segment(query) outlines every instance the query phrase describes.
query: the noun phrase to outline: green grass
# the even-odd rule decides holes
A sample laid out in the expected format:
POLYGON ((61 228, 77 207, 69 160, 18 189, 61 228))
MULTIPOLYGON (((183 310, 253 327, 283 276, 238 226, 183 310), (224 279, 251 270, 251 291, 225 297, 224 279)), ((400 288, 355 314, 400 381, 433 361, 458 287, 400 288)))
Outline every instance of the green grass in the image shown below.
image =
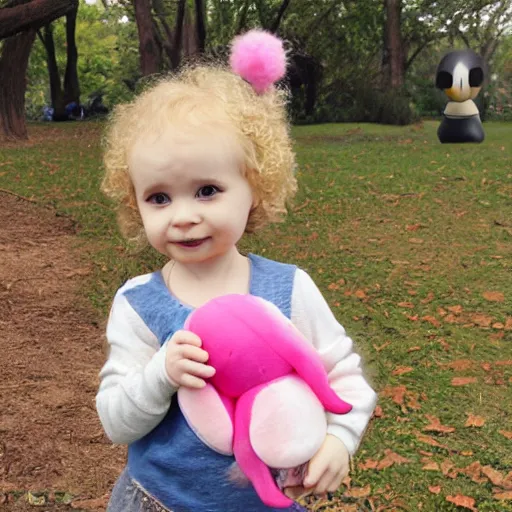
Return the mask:
MULTIPOLYGON (((394 510, 461 511, 445 497, 460 494, 475 498, 478 511, 512 511, 512 501, 497 501, 493 496, 493 486, 487 478, 478 483, 460 473, 455 478, 421 468, 429 461, 450 461, 459 469, 478 461, 506 474, 512 471, 512 442, 498 431, 512 431, 512 366, 495 362, 512 360, 512 331, 502 327, 512 320, 512 123, 485 123, 486 142, 467 145, 441 145, 436 138, 437 122, 428 122, 418 127, 394 127, 370 125, 324 125, 294 128, 299 165, 298 174, 300 190, 288 220, 242 243, 242 249, 300 265, 310 273, 363 356, 368 377, 381 395, 382 415, 372 421, 354 464, 352 486, 371 486, 371 496, 357 500, 366 511, 372 499, 376 507, 388 505, 394 510), (382 459, 387 448, 411 461, 382 469, 359 469, 358 464, 382 459), (427 414, 456 429, 453 433, 423 432, 429 422, 427 414), (485 417, 485 425, 475 428, 464 427, 469 413, 485 417), (406 386, 403 406, 392 401, 393 387, 406 386), (454 377, 476 377, 476 383, 456 387, 451 384, 454 377), (504 300, 490 301, 484 297, 484 292, 500 292, 504 300), (462 371, 448 367, 448 362, 469 360, 462 371), (418 434, 428 435, 442 446, 430 446, 418 434), (408 374, 392 375, 399 366, 413 368, 408 374), (460 306, 463 312, 454 316, 447 308, 460 306), (429 491, 429 485, 442 487, 438 495, 429 491)), ((0 187, 56 207, 58 212, 74 217, 80 232, 76 242, 82 251, 84 264, 94 269, 84 285, 84 293, 103 316, 116 289, 128 277, 154 268, 162 262, 149 251, 134 255, 127 250, 117 232, 114 214, 98 190, 101 177, 100 124, 85 123, 59 126, 32 126, 34 141, 27 145, 0 148, 0 187)))

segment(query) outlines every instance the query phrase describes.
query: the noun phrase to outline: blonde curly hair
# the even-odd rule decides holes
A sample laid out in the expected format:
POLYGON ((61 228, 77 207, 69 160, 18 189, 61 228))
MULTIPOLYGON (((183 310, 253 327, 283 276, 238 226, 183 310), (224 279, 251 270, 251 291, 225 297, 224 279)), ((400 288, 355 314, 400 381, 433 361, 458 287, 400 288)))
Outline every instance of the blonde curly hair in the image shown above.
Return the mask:
POLYGON ((140 245, 146 242, 144 231, 129 171, 130 151, 142 137, 155 137, 168 132, 167 128, 173 124, 179 133, 196 133, 206 126, 222 129, 226 134, 234 136, 237 146, 234 151, 241 154, 241 171, 250 184, 255 201, 249 216, 245 232, 250 233, 260 229, 270 223, 280 221, 286 212, 286 205, 296 192, 295 161, 285 107, 287 96, 285 92, 274 87, 258 96, 249 84, 224 66, 203 64, 185 68, 174 76, 160 80, 129 104, 118 106, 111 117, 106 134, 104 159, 105 173, 101 190, 115 202, 118 209, 118 220, 122 234, 131 241, 140 245))

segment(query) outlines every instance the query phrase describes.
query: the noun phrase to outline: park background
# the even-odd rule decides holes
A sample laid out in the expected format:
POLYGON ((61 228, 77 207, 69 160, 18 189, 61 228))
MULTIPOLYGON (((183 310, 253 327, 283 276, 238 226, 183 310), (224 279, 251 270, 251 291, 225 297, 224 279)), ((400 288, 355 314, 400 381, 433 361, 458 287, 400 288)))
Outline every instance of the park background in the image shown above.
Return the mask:
POLYGON ((0 508, 7 510, 104 510, 108 493, 123 463, 124 447, 112 447, 102 433, 94 409, 97 374, 104 360, 103 328, 114 292, 128 277, 157 268, 162 261, 149 250, 137 254, 119 237, 111 204, 98 192, 102 174, 101 145, 105 116, 117 103, 129 100, 158 77, 197 57, 225 58, 233 35, 260 26, 285 38, 291 64, 285 83, 292 93, 290 105, 300 188, 287 221, 243 242, 243 249, 302 266, 312 275, 363 356, 370 381, 380 393, 380 402, 345 486, 331 499, 311 502, 311 511, 442 510, 512 511, 512 346, 512 166, 512 66, 511 3, 483 1, 375 0, 154 0, 83 2, 56 0, 0 0, 0 144, 1 338, 0 508), (478 102, 487 139, 481 144, 440 145, 435 134, 446 99, 434 86, 435 68, 446 51, 468 47, 484 56, 490 69, 478 102), (42 121, 51 107, 54 121, 42 121))

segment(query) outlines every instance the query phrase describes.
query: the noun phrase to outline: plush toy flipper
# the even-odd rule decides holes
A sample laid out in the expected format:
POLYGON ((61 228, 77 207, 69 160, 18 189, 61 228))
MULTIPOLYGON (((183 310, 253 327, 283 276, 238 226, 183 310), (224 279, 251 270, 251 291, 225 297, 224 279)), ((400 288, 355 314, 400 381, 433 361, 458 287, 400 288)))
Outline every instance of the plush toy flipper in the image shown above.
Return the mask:
POLYGON ((303 380, 309 385, 323 405, 330 413, 343 414, 350 412, 352 406, 341 399, 330 386, 326 372, 318 353, 291 321, 285 318, 275 305, 260 298, 256 298, 266 308, 268 313, 272 315, 276 321, 267 327, 275 335, 266 337, 265 340, 280 357, 289 363, 303 380))
POLYGON ((258 457, 270 467, 283 469, 296 467, 311 459, 322 445, 327 432, 327 422, 324 408, 312 390, 297 375, 291 375, 276 380, 261 389, 255 397, 251 412, 250 435, 250 442, 258 457))
POLYGON ((204 443, 218 453, 229 455, 233 455, 233 432, 234 404, 232 400, 227 397, 220 395, 212 385, 208 384, 202 389, 196 389, 180 387, 177 394, 180 408, 189 426, 204 443))
POLYGON ((292 505, 293 501, 285 496, 279 489, 273 477, 269 468, 258 456, 251 445, 250 432, 251 413, 255 397, 260 390, 260 387, 250 390, 240 397, 236 404, 235 413, 235 434, 233 448, 235 457, 240 467, 243 472, 251 482, 263 503, 270 507, 281 508, 286 508, 292 505))

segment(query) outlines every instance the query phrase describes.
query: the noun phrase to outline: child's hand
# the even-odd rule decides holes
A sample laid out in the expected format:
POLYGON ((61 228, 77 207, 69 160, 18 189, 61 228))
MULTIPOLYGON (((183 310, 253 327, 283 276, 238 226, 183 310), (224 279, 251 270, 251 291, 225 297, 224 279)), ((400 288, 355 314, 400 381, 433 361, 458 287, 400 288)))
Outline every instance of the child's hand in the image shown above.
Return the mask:
POLYGON ((328 434, 325 439, 323 444, 318 451, 309 462, 307 473, 303 483, 305 490, 317 495, 323 494, 327 492, 335 492, 340 486, 343 479, 348 475, 349 469, 349 454, 343 442, 338 438, 332 435, 328 434))
POLYGON ((195 334, 188 331, 180 330, 175 333, 168 342, 167 347, 165 365, 168 376, 170 381, 173 386, 178 387, 182 386, 199 389, 207 385, 203 379, 211 377, 215 374, 215 369, 205 364, 209 356, 207 352, 200 348, 202 344, 201 339, 195 334))

